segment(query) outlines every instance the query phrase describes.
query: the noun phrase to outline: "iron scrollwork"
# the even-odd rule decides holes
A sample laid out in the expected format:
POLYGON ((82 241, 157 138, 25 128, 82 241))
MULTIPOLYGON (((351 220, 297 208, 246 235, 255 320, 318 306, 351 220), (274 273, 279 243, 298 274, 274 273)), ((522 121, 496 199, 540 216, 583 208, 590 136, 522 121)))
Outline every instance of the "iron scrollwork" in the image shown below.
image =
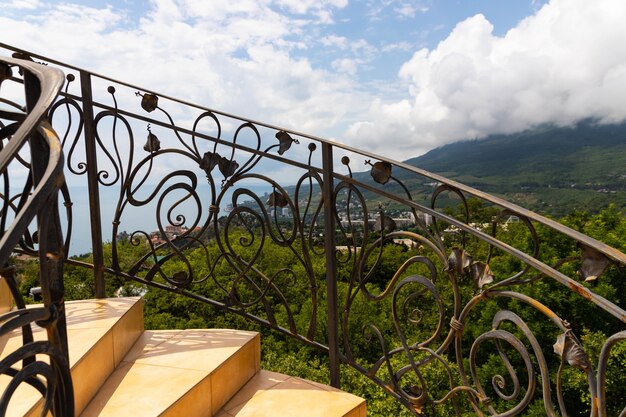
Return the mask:
MULTIPOLYGON (((592 402, 591 414, 605 415, 604 381, 608 351, 625 337, 620 333, 607 341, 596 372, 588 355, 569 323, 541 302, 522 293, 524 286, 558 274, 549 267, 535 268, 529 261, 509 277, 500 277, 490 266, 499 251, 523 259, 540 259, 540 241, 532 220, 507 206, 493 217, 491 224, 472 224, 468 201, 463 190, 449 184, 439 185, 433 193, 430 207, 413 200, 406 186, 396 187, 400 192, 384 191, 400 181, 393 176, 391 163, 368 162, 374 182, 385 186, 382 190, 394 204, 404 204, 407 211, 425 213, 433 218, 428 225, 414 217, 411 224, 401 231, 380 226, 387 215, 381 210, 372 227, 362 226, 359 242, 352 240, 361 225, 351 213, 357 205, 362 207, 360 218, 369 219, 365 193, 372 193, 372 186, 355 182, 349 168, 349 179, 337 185, 337 212, 344 213, 343 239, 351 242, 339 259, 351 263, 352 272, 343 314, 342 329, 346 361, 376 382, 416 414, 437 414, 438 407, 445 406, 454 414, 462 415, 471 410, 478 415, 517 415, 528 409, 535 398, 540 397, 546 415, 569 415, 562 385, 565 368, 572 367, 585 374, 591 398, 600 398, 602 405, 592 402), (365 323, 363 339, 352 339, 350 311, 357 304, 367 302, 385 305, 387 298, 391 301, 393 329, 381 323, 365 323), (384 246, 408 239, 420 248, 414 255, 395 261, 396 270, 388 273, 379 293, 372 293, 371 280, 384 262, 384 246), (528 254, 496 239, 496 232, 511 216, 526 229, 531 242, 528 254), (550 352, 544 334, 539 338, 521 315, 544 316, 553 326, 554 352, 550 352), (446 191, 461 200, 460 220, 435 210, 437 201, 446 191), (491 328, 478 333, 467 330, 472 317, 482 316, 481 309, 494 312, 491 328), (355 352, 362 349, 362 343, 376 343, 382 355, 371 364, 363 361, 355 352), (470 239, 487 246, 484 260, 478 260, 467 249, 470 239), (414 275, 408 266, 420 263, 426 266, 424 275, 414 275), (432 380, 433 368, 438 366, 445 384, 432 380), (439 289, 447 286, 453 298, 445 298, 439 289), (489 378, 485 371, 499 368, 505 372, 492 374, 489 378), (398 297, 404 290, 402 309, 398 308, 398 297), (412 303, 416 306, 407 313, 407 305, 412 303), (520 308, 519 314, 509 309, 520 308)), ((603 253, 579 243, 582 250, 580 277, 595 280, 611 263, 603 253)), ((606 300, 585 295, 599 305, 605 305, 606 300)), ((573 260, 569 258, 556 262, 555 269, 573 260)))
MULTIPOLYGON (((93 91, 95 99, 72 92, 74 78, 68 76, 65 91, 49 112, 63 138, 69 175, 90 180, 94 191, 115 191, 110 234, 99 239, 111 241, 111 262, 97 261, 110 274, 148 288, 159 288, 225 310, 277 330, 340 360, 376 383, 414 415, 518 415, 537 407, 550 416, 568 415, 568 399, 562 381, 582 376, 580 385, 589 395, 589 415, 607 415, 607 375, 619 343, 626 339, 623 329, 626 313, 618 301, 604 298, 593 290, 602 277, 626 264, 626 255, 571 229, 491 195, 421 169, 290 130, 208 109, 119 82, 88 83, 94 75, 81 70, 82 91, 93 91), (585 324, 571 321, 567 307, 548 305, 538 288, 561 291, 591 305, 615 323, 597 358, 585 345, 585 324), (541 239, 547 230, 560 236, 575 250, 559 259, 548 257, 541 239), (289 267, 266 262, 275 247, 286 249, 293 261, 289 267), (129 242, 142 253, 128 263, 120 237, 128 229, 129 242), (154 230, 134 226, 133 213, 150 213, 154 230), (370 173, 353 173, 352 161, 364 160, 370 173), (293 292, 306 288, 306 307, 293 301, 293 292), (337 284, 338 298, 324 305, 332 295, 328 283, 337 284), (476 200, 486 208, 480 216, 474 211, 476 200), (325 321, 337 320, 337 335, 325 321), (82 145, 97 149, 83 157, 82 145), (375 323, 367 312, 387 318, 375 323), (510 229, 526 240, 514 240, 510 229), (327 270, 315 269, 321 259, 327 270), (336 159, 339 168, 329 168, 336 159)), ((92 221, 100 226, 99 207, 92 207, 92 221)), ((19 205, 19 200, 10 200, 7 211, 19 205)))

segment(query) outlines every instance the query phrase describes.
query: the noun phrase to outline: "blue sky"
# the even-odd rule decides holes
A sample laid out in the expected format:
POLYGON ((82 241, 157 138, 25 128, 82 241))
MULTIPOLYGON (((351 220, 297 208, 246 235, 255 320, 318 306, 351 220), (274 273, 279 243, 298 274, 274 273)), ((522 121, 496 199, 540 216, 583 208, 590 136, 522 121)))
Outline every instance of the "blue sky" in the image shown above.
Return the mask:
POLYGON ((225 111, 343 142, 397 159, 406 159, 455 140, 483 137, 492 133, 511 133, 547 123, 566 125, 591 117, 606 123, 623 121, 626 117, 626 24, 626 0, 221 0, 83 1, 4 0, 0 12, 0 41, 136 84, 225 111))

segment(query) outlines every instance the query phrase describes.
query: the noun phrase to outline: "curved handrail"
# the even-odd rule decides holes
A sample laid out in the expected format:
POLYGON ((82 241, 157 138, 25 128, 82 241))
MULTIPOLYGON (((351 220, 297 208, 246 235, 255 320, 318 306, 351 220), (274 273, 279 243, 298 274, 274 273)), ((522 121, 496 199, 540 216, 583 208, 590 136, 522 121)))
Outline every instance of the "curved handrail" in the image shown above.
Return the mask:
POLYGON ((34 131, 38 131, 43 137, 50 149, 50 157, 42 181, 38 184, 23 208, 17 213, 12 225, 0 238, 0 265, 4 265, 26 229, 43 205, 48 196, 57 190, 59 186, 59 178, 63 172, 63 158, 61 144, 59 139, 48 123, 42 121, 60 91, 64 81, 63 73, 58 69, 27 61, 10 58, 0 58, 0 62, 20 67, 34 75, 40 83, 41 95, 33 108, 29 110, 27 117, 20 125, 10 141, 0 152, 0 172, 5 172, 20 150, 34 131))
MULTIPOLYGON (((28 141, 31 150, 30 171, 24 192, 30 194, 22 197, 17 205, 11 202, 8 195, 3 196, 5 203, 4 217, 9 205, 15 212, 11 223, 0 237, 0 271, 9 285, 18 309, 0 316, 0 334, 5 335, 13 329, 22 328, 23 345, 0 361, 0 373, 10 375, 12 379, 2 395, 0 403, 0 416, 5 414, 13 393, 20 384, 26 383, 37 389, 44 398, 44 412, 50 411, 57 416, 73 416, 74 402, 68 356, 67 335, 63 303, 63 294, 58 293, 63 269, 54 270, 54 265, 49 265, 48 257, 63 257, 54 243, 55 219, 58 209, 56 205, 58 190, 63 184, 63 158, 61 142, 47 120, 47 115, 64 82, 63 74, 60 70, 24 60, 0 57, 0 64, 10 73, 12 68, 18 68, 23 77, 26 99, 26 113, 3 111, 1 115, 3 119, 17 121, 3 136, 10 138, 0 151, 0 171, 5 178, 5 189, 8 190, 11 163, 22 156, 17 155, 28 141), (42 268, 40 276, 44 293, 44 307, 26 309, 16 285, 14 268, 6 266, 17 245, 37 215, 38 222, 40 261, 42 268), (30 325, 36 322, 47 329, 49 341, 34 341, 30 325), (48 362, 43 361, 37 355, 48 356, 48 362), (50 287, 56 288, 53 295, 50 287), (21 368, 16 364, 22 360, 21 368)), ((13 102, 3 101, 19 109, 13 102)))

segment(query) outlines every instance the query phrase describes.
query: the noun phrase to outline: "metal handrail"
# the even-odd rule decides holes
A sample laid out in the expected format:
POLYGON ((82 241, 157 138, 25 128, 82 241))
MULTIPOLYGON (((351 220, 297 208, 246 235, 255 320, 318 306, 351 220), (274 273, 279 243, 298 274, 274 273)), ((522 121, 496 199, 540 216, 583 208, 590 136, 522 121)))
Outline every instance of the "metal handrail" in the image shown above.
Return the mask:
POLYGON ((29 110, 27 117, 20 125, 12 138, 0 152, 0 172, 6 172, 8 166, 16 157, 19 151, 28 140, 32 132, 36 130, 41 134, 50 149, 50 155, 44 174, 45 181, 41 181, 36 187, 26 204, 16 216, 11 228, 0 237, 0 264, 5 264, 22 236, 24 231, 32 221, 49 196, 59 188, 58 178, 62 176, 64 167, 61 143, 50 125, 42 122, 57 96, 64 82, 63 72, 55 68, 45 68, 40 64, 9 58, 1 58, 0 62, 23 68, 37 78, 41 84, 42 94, 33 108, 29 110))
POLYGON ((0 334, 4 336, 16 328, 22 327, 23 345, 0 361, 0 373, 10 375, 13 379, 3 394, 0 403, 0 415, 5 415, 15 388, 21 384, 31 385, 39 391, 44 399, 43 413, 51 412, 56 416, 72 416, 74 412, 72 381, 70 376, 66 325, 63 301, 62 266, 63 251, 59 237, 57 194, 63 182, 64 159, 60 140, 46 120, 48 112, 56 99, 64 81, 63 73, 58 69, 19 59, 0 57, 0 63, 7 72, 16 67, 23 74, 26 102, 26 113, 16 112, 2 112, 2 118, 6 120, 16 120, 17 126, 8 131, 9 139, 0 151, 0 171, 4 179, 3 206, 3 226, 6 222, 9 208, 15 211, 11 224, 0 236, 0 272, 9 285, 18 310, 0 315, 0 334), (28 232, 29 225, 37 218, 39 242, 39 261, 43 268, 40 274, 44 303, 43 307, 26 309, 18 289, 15 268, 9 266, 9 258, 28 232), (28 144, 30 151, 29 176, 19 203, 15 205, 11 200, 10 191, 11 164, 24 157, 17 154, 28 144), (36 322, 47 330, 49 341, 34 341, 30 326, 36 322), (41 360, 42 356, 48 356, 48 361, 41 360), (16 364, 22 362, 21 371, 16 364))

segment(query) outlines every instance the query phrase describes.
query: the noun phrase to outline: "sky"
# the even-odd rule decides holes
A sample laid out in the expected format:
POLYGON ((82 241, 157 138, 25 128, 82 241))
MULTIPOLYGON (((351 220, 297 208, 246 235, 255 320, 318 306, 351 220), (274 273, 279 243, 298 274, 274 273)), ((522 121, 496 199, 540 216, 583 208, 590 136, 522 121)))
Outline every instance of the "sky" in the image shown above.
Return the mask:
POLYGON ((544 124, 569 125, 591 117, 604 124, 626 120, 626 0, 189 0, 77 0, 55 1, 33 0, 0 0, 0 41, 118 79, 213 108, 334 140, 399 160, 417 156, 433 148, 459 140, 479 138, 496 133, 513 133, 544 124))

